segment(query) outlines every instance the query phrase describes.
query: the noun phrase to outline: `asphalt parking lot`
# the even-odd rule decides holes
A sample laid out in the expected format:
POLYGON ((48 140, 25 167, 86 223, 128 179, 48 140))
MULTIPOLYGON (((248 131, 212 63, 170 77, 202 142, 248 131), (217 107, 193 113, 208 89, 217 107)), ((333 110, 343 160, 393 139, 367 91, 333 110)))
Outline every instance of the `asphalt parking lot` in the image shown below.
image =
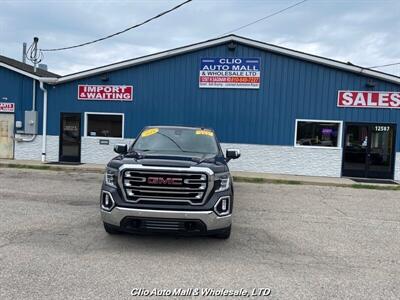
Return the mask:
POLYGON ((107 235, 103 230, 98 209, 98 198, 102 175, 25 170, 0 169, 0 299, 129 299, 132 289, 214 288, 238 289, 271 288, 271 295, 266 299, 400 299, 400 192, 313 186, 237 183, 233 234, 228 241, 202 237, 192 238, 164 236, 107 235))

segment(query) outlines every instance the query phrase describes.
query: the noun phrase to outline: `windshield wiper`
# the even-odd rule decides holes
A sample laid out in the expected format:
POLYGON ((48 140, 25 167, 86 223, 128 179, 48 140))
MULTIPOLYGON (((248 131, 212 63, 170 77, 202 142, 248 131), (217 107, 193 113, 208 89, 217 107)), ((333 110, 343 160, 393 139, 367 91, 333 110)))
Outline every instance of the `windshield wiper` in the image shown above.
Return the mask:
POLYGON ((185 151, 174 139, 167 135, 159 132, 156 133, 159 134, 165 137, 174 143, 178 148, 179 149, 183 152, 187 152, 189 151, 185 151))

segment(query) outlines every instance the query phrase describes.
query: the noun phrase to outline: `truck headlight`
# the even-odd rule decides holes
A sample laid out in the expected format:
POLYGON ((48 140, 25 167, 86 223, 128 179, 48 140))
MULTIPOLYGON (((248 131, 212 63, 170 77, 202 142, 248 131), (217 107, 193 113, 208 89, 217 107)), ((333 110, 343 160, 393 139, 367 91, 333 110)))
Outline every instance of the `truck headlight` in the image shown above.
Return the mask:
POLYGON ((215 174, 216 186, 216 191, 214 192, 220 192, 228 190, 230 187, 230 174, 228 173, 223 173, 219 174, 215 174))
POLYGON ((106 185, 116 188, 118 172, 118 170, 116 169, 111 168, 107 167, 106 169, 105 176, 104 180, 106 185))

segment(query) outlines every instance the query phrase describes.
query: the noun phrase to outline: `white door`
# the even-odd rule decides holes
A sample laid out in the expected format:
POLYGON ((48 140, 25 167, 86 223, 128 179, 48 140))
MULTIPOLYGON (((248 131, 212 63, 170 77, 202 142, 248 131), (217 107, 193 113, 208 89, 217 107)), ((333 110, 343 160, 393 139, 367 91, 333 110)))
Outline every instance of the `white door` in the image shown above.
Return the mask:
POLYGON ((14 135, 14 115, 12 114, 0 113, 0 159, 13 159, 14 141, 13 139, 14 135))

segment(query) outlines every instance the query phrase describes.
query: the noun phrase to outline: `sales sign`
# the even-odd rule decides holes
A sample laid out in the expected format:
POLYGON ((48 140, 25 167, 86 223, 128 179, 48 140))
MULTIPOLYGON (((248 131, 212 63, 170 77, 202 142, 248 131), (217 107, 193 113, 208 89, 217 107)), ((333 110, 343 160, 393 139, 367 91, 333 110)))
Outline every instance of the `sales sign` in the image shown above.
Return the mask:
POLYGON ((15 105, 14 103, 10 103, 0 102, 0 112, 11 112, 11 113, 15 111, 15 105))
POLYGON ((260 58, 202 58, 199 75, 199 88, 231 88, 254 89, 259 89, 260 85, 260 58))
POLYGON ((365 108, 400 108, 400 92, 394 92, 372 91, 338 91, 337 107, 342 107, 365 108))
POLYGON ((95 100, 116 101, 132 101, 133 97, 133 86, 119 85, 78 85, 78 100, 95 100))

